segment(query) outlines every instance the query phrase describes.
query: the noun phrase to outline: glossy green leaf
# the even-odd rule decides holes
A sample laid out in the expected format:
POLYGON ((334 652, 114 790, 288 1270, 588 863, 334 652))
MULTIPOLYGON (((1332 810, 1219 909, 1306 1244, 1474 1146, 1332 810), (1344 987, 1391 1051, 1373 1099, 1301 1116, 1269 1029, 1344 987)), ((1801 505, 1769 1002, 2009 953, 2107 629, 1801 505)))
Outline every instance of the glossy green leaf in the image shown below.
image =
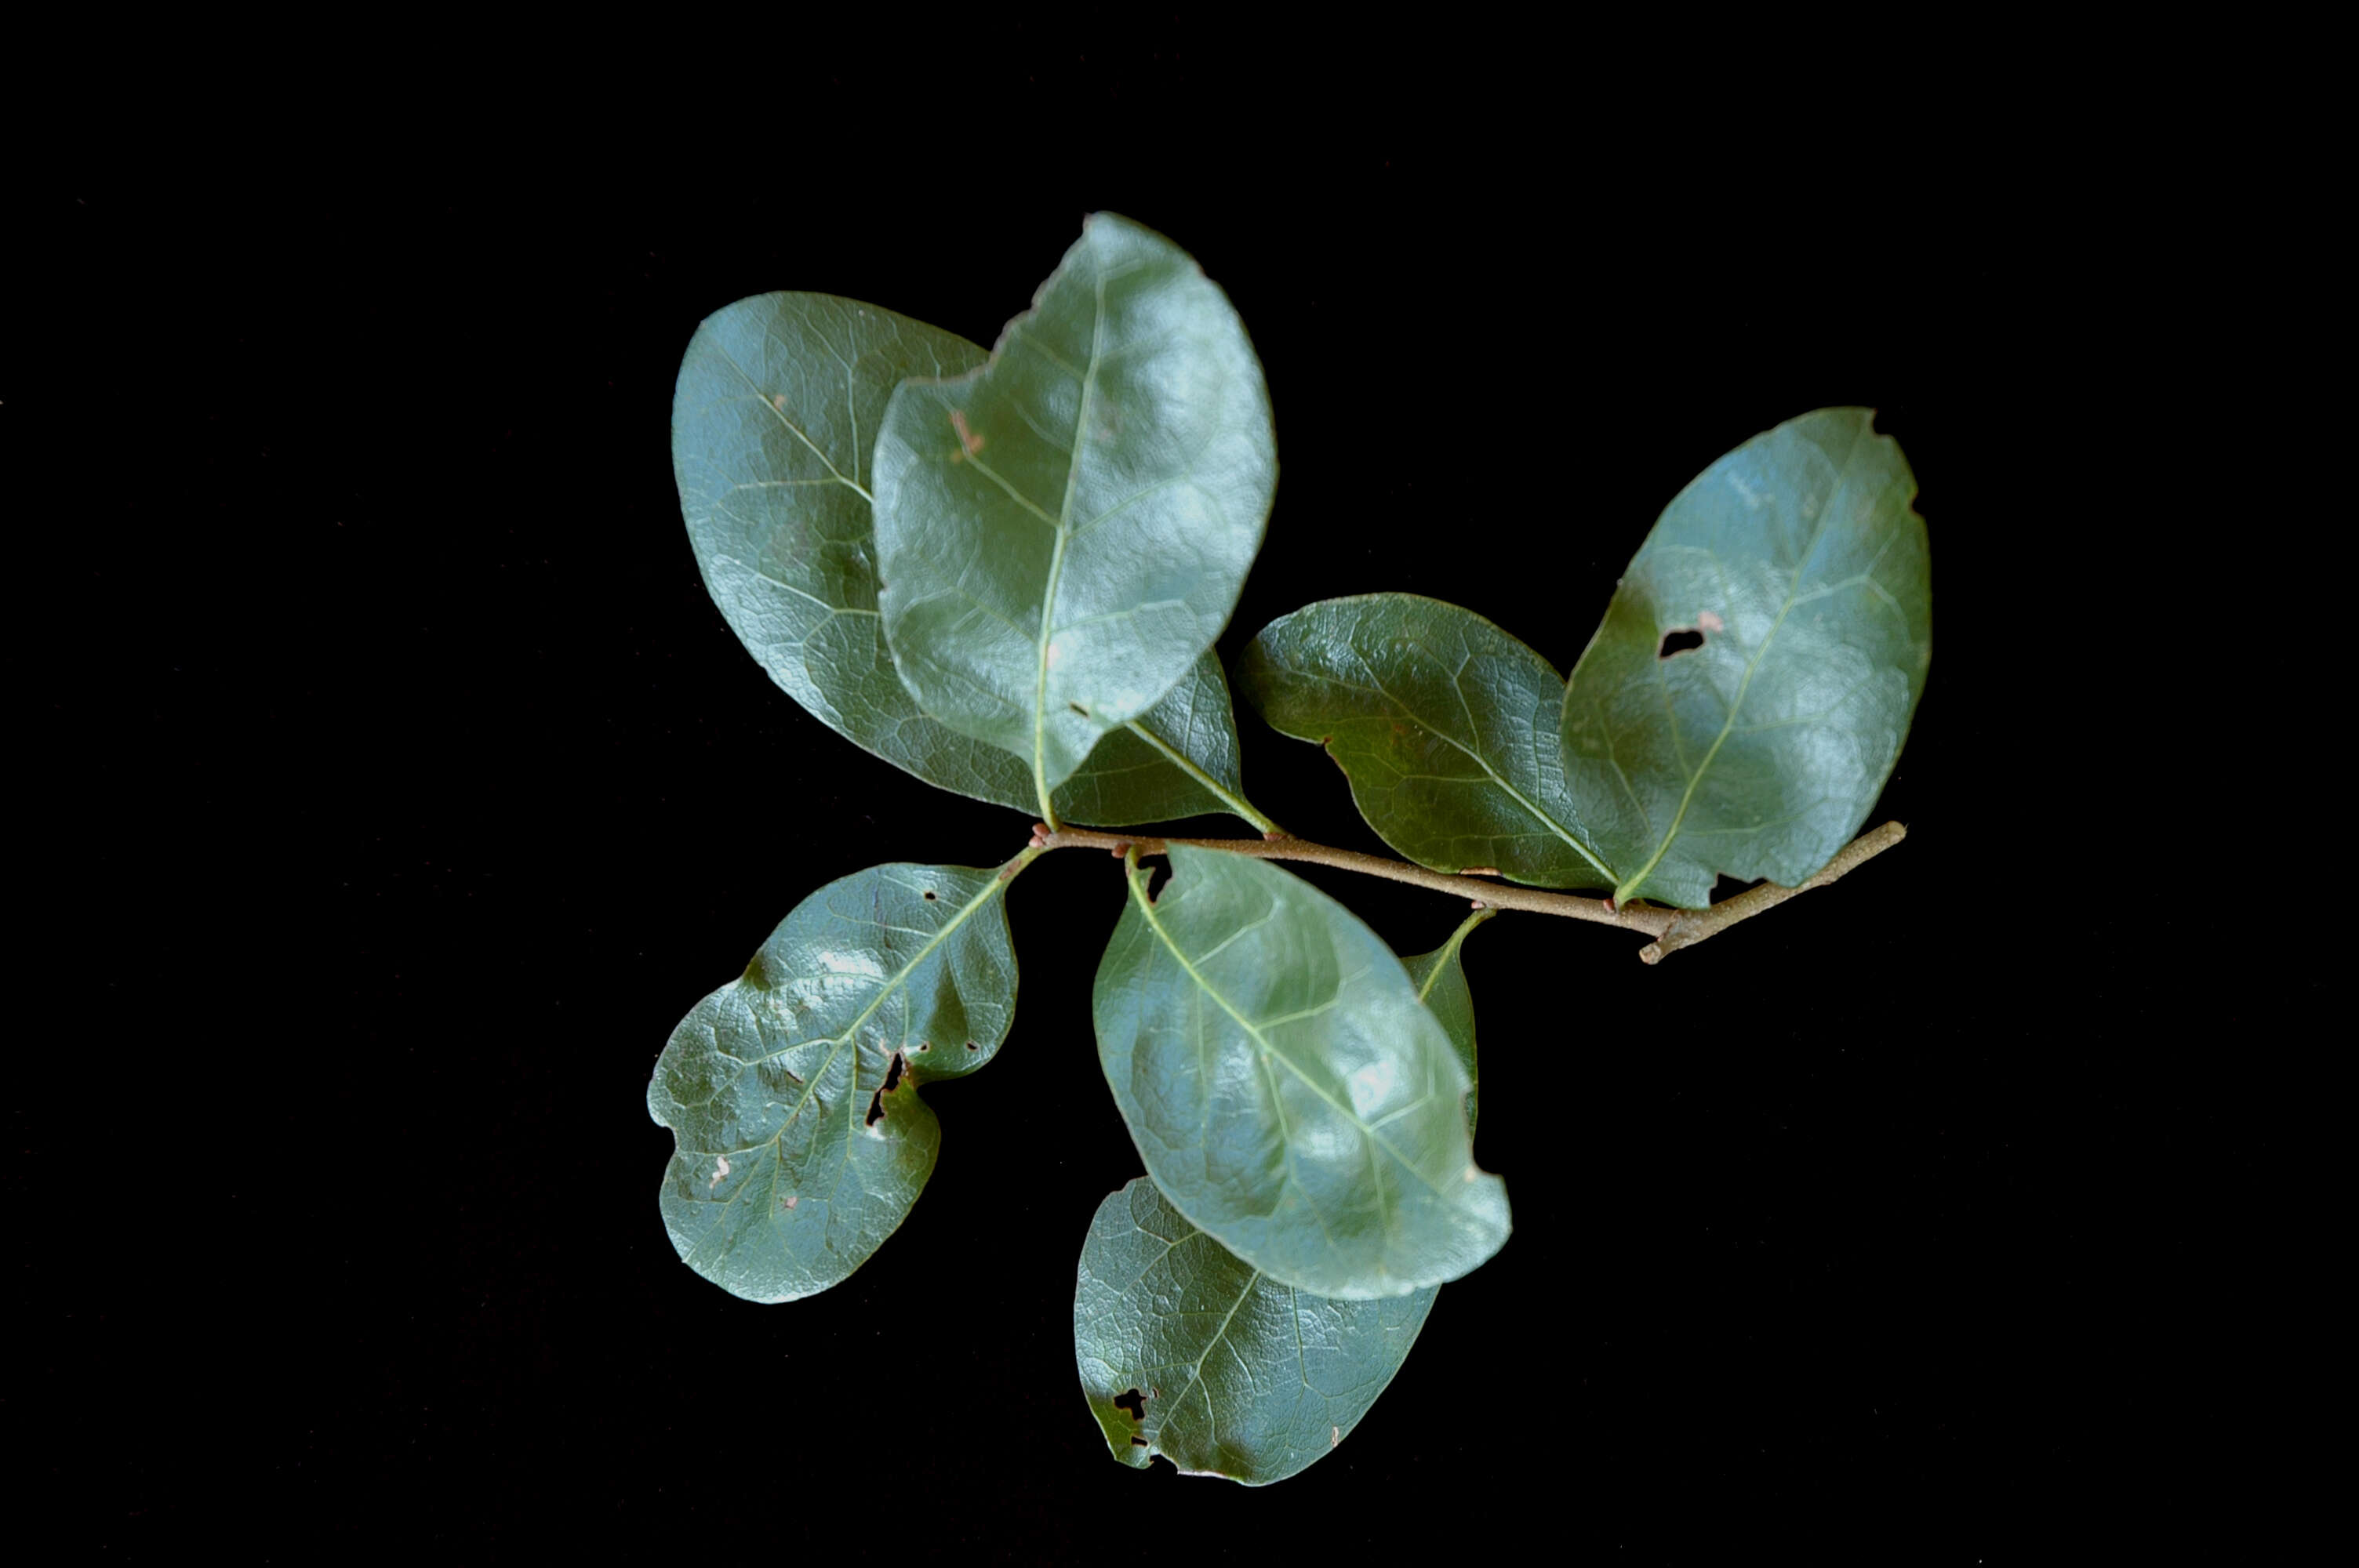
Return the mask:
POLYGON ((941 788, 1019 807, 1031 800, 1029 774, 997 751, 922 716, 894 672, 877 612, 868 453, 891 390, 908 376, 952 374, 983 362, 985 351, 961 338, 870 305, 814 293, 772 293, 740 300, 703 320, 685 353, 676 385, 672 428, 674 467, 689 532, 708 590, 740 639, 775 681, 806 708, 858 744, 941 788))
POLYGON ((1274 437, 1262 374, 1234 309, 1191 260, 1157 233, 1100 213, 979 371, 946 381, 905 383, 887 405, 874 454, 880 608, 897 671, 922 709, 954 730, 1016 755, 1033 773, 1038 799, 1079 768, 1103 735, 1147 712, 1197 662, 1224 626, 1261 539, 1276 475, 1274 437))
POLYGON ((1376 1301, 1321 1298, 1273 1281, 1195 1227, 1142 1177, 1100 1205, 1082 1257, 1074 1311, 1076 1357, 1084 1391, 1115 1458, 1142 1469, 1159 1453, 1186 1473, 1215 1475, 1260 1486, 1294 1475, 1331 1452, 1352 1432, 1397 1371, 1429 1315, 1438 1287, 1376 1301))
POLYGON ((1473 1165, 1462 1104, 1469 1082, 1447 1035, 1389 948, 1340 903, 1274 865, 1228 853, 1170 846, 1170 880, 1150 904, 1145 873, 1134 870, 1126 905, 1099 967, 1093 1003, 1102 1065, 1151 1176, 1188 1219, 1275 1280, 1324 1295, 1358 1300, 1397 1295, 1463 1275, 1498 1249, 1510 1226, 1503 1184, 1473 1165))
POLYGON ((1315 602, 1270 624, 1247 647, 1239 667, 1240 687, 1269 724, 1286 734, 1323 743, 1348 777, 1355 804, 1371 827, 1400 854, 1440 871, 1484 870, 1517 881, 1549 887, 1611 887, 1615 877, 1583 829, 1578 804, 1565 790, 1557 732, 1565 686, 1556 670, 1530 647, 1469 610, 1420 596, 1388 592, 1315 602))
POLYGON ((1053 797, 1061 824, 1120 826, 1226 812, 1266 831, 1274 826, 1245 799, 1241 775, 1241 759, 1229 688, 1216 653, 1208 650, 1144 717, 1110 732, 1097 743, 1080 770, 1056 787, 1053 797))
MULTIPOLYGON (((1114 1457, 1137 1468, 1162 1454, 1186 1473, 1219 1475, 1254 1486, 1284 1479, 1334 1449, 1397 1372, 1440 1288, 1437 1284, 1400 1296, 1357 1302, 1318 1296, 1276 1282, 1190 1225, 1148 1179, 1139 1179, 1101 1205, 1082 1255, 1075 1307, 1076 1354, 1086 1395, 1114 1457)), ((1476 1067, 1473 1012, 1461 957, 1465 937, 1496 911, 1471 915, 1440 949, 1404 961, 1419 998, 1442 1025, 1472 1082, 1476 1067)), ((1471 1089, 1465 1100, 1471 1133, 1478 1098, 1471 1089)))
POLYGON ((1688 908, 1707 904, 1718 874, 1797 884, 1817 871, 1856 832, 1896 762, 1930 662, 1930 582, 1923 521, 1909 509, 1916 485, 1894 442, 1872 434, 1867 410, 1835 408, 1791 420, 1721 459, 1672 502, 1627 571, 1599 632, 1566 685, 1537 653, 1470 611, 1411 595, 1388 594, 1321 601, 1273 623, 1249 646, 1238 675, 1246 696, 1279 730, 1328 744, 1368 822, 1400 853, 1440 871, 1483 869, 1538 886, 1598 887, 1688 908), (1675 631, 1701 638, 1700 648, 1665 643, 1675 631))
POLYGON ((1495 908, 1476 912, 1455 930, 1442 947, 1433 951, 1402 960, 1420 999, 1441 1024, 1467 1075, 1470 1086, 1465 1104, 1470 1141, 1478 1120, 1479 1075, 1473 1000, 1462 966, 1462 946, 1471 931, 1497 914, 1495 908))
POLYGON ((1910 509, 1918 487, 1895 441, 1872 433, 1871 410, 1837 407, 1806 415, 1752 439, 1705 469, 1668 507, 1625 572, 1603 624, 1571 676, 1560 726, 1565 779, 1604 856, 1620 872, 1614 895, 1691 907, 1706 904, 1718 874, 1797 885, 1820 870, 1858 830, 1900 752, 1930 661, 1930 569, 1924 521, 1910 509), (1672 632, 1699 633, 1702 645, 1660 656, 1672 632))
POLYGON ((916 1090, 926 1082, 962 1075, 992 1059, 1011 1022, 1017 975, 1002 900, 1006 884, 994 870, 892 863, 830 882, 803 901, 771 935, 741 978, 703 999, 675 1031, 658 1063, 648 1091, 649 1114, 678 1139, 662 1186, 660 1210, 683 1260, 734 1294, 759 1302, 794 1301, 846 1279, 904 1220, 935 1165, 940 1126, 916 1090))
MULTIPOLYGON (((987 351, 958 337, 874 306, 814 293, 771 293, 738 301, 704 320, 683 356, 673 406, 673 461, 688 529, 708 589, 734 631, 774 680, 805 708, 857 744, 936 786, 1027 812, 1038 809, 1034 780, 1024 761, 925 717, 894 669, 879 619, 869 479, 870 449, 892 390, 904 377, 948 375, 984 364, 987 351)), ((1230 702, 1215 657, 1208 654, 1151 711, 1107 736, 1056 796, 1060 819, 1115 827, 1230 810, 1262 823, 1243 803, 1230 702)))

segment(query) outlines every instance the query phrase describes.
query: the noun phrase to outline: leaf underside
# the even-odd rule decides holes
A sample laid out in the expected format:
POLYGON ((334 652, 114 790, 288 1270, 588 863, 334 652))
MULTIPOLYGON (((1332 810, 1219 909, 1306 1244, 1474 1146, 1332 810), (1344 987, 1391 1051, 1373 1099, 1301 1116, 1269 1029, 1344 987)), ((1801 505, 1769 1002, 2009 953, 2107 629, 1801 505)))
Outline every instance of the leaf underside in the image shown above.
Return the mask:
POLYGON ((1323 1295, 1356 1300, 1397 1295, 1462 1275, 1497 1250, 1509 1228, 1503 1184, 1473 1165, 1462 1107, 1468 1077, 1442 1026, 1423 1005, 1398 958, 1342 904, 1274 865, 1243 857, 1171 845, 1171 879, 1150 905, 1140 873, 1099 968, 1093 1003, 1103 1067, 1150 1175, 1188 1219, 1275 1280, 1323 1295))
POLYGON ((1397 1373, 1427 1318, 1439 1287, 1376 1301, 1343 1301, 1318 1297, 1270 1280, 1194 1227, 1144 1177, 1108 1197, 1099 1207, 1082 1256, 1074 1310, 1075 1355, 1085 1395, 1115 1458, 1142 1469, 1159 1453, 1183 1471, 1260 1486, 1291 1476, 1331 1452, 1348 1435, 1397 1373))
MULTIPOLYGON (((856 744, 939 788, 1020 810, 1038 810, 1035 783, 1023 759, 952 730, 922 713, 894 669, 878 615, 869 449, 893 389, 906 377, 951 375, 985 363, 987 351, 963 339, 875 306, 822 294, 779 292, 738 300, 701 323, 683 358, 673 406, 673 460, 684 516, 705 585, 733 630, 775 682, 810 712, 856 744)), ((1208 653, 1149 712, 1107 735, 1054 796, 1060 819, 1119 827, 1229 811, 1242 791, 1230 697, 1216 658, 1208 653)))
POLYGON ((886 409, 875 452, 879 604, 899 676, 922 708, 950 727, 1021 758, 1042 797, 1077 770, 1103 736, 1147 712, 1201 658, 1225 623, 1261 539, 1276 475, 1274 438, 1260 370, 1232 307, 1185 254, 1149 230, 1099 213, 1025 313, 1010 323, 985 366, 960 378, 902 384, 886 409))
POLYGON ((1012 1019, 1017 972, 995 870, 900 864, 875 867, 827 884, 799 903, 759 950, 743 976, 702 1000, 672 1033, 647 1090, 650 1115, 678 1140, 660 1193, 667 1228, 684 1262, 733 1293, 757 1302, 794 1301, 847 1278, 905 1219, 935 1165, 940 1127, 917 1088, 972 1071, 995 1054, 1012 1019))

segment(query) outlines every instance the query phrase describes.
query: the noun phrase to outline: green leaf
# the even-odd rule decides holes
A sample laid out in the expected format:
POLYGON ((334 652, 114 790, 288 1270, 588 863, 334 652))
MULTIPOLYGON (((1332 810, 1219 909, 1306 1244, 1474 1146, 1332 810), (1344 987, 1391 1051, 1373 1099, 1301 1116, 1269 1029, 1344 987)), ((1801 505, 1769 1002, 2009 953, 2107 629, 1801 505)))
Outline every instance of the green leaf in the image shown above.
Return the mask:
MULTIPOLYGON (((774 680, 805 708, 855 743, 938 787, 1028 812, 1038 809, 1034 780, 1024 762, 924 716, 894 669, 879 619, 870 494, 870 446, 893 389, 904 377, 947 375, 984 364, 987 351, 962 339, 872 305, 811 293, 772 293, 739 300, 704 320, 684 355, 674 396, 673 461, 689 532, 706 586, 734 631, 774 680)), ((1112 827, 1231 810, 1267 828, 1242 798, 1226 687, 1210 654, 1155 709, 1105 739, 1056 799, 1060 819, 1112 827)))
POLYGON ((1378 1301, 1341 1301, 1314 1296, 1269 1279, 1195 1227, 1142 1177, 1100 1205, 1082 1257, 1074 1311, 1075 1354, 1085 1393, 1115 1458, 1142 1469, 1159 1453, 1186 1473, 1217 1475, 1254 1486, 1284 1479, 1329 1454, 1356 1425, 1396 1374, 1428 1317, 1438 1287, 1378 1301))
POLYGON ((1040 801, 1079 767, 1103 736, 1147 712, 1194 665, 1224 626, 1261 539, 1276 475, 1274 438, 1261 372, 1234 310, 1191 260, 1158 234, 1100 213, 1036 297, 1033 309, 1010 322, 986 366, 959 379, 904 384, 886 406, 875 453, 879 602, 897 670, 920 708, 951 728, 1024 759, 1040 801))
POLYGON ((1895 441, 1871 433, 1872 410, 1837 407, 1806 415, 1752 439, 1705 469, 1667 508, 1626 572, 1565 694, 1561 730, 1565 778, 1606 859, 1621 871, 1614 893, 1693 908, 1707 903, 1718 874, 1797 885, 1820 870, 1859 829, 1898 756, 1930 665, 1930 570, 1924 521, 1910 509, 1918 487, 1895 441), (1668 633, 1699 633, 1702 645, 1658 657, 1668 633))
POLYGON ((672 429, 674 470, 691 540, 708 590, 740 639, 775 681, 802 706, 852 741, 929 782, 967 795, 1023 806, 1031 801, 1029 775, 998 752, 923 717, 900 684, 886 647, 875 601, 868 448, 893 387, 908 376, 952 374, 984 362, 984 351, 961 338, 872 306, 816 293, 772 293, 740 300, 703 320, 685 353, 676 386, 672 429))
POLYGON ((1472 611, 1419 595, 1388 593, 1321 600, 1271 623, 1246 648, 1238 676, 1246 697, 1276 730, 1324 744, 1349 779, 1355 804, 1371 827, 1398 852, 1433 870, 1493 871, 1512 881, 1549 887, 1610 887, 1616 879, 1582 827, 1581 804, 1566 791, 1556 734, 1565 687, 1555 668, 1530 647, 1472 611))
POLYGON ((1474 1020, 1471 992, 1463 972, 1462 955, 1462 944, 1473 929, 1497 914, 1494 907, 1476 911, 1455 930, 1441 948, 1402 960, 1420 999, 1441 1024, 1465 1071, 1471 1087, 1465 1102, 1470 1141, 1476 1126, 1479 1097, 1479 1077, 1474 1020))
POLYGON ((1226 812, 1237 816, 1266 832, 1276 826, 1245 800, 1242 785, 1240 752, 1228 686, 1216 654, 1208 650, 1145 716, 1106 734, 1080 769, 1055 789, 1053 799, 1060 823, 1119 826, 1226 812))
MULTIPOLYGON (((1220 1475, 1254 1486, 1284 1479, 1333 1450, 1381 1393, 1404 1360, 1440 1288, 1437 1284, 1403 1295, 1359 1302, 1316 1296, 1274 1281, 1194 1227, 1144 1177, 1102 1203, 1082 1255, 1075 1306, 1076 1355, 1085 1391, 1114 1457, 1141 1469, 1160 1453, 1185 1473, 1220 1475)), ((1472 914, 1439 950, 1404 961, 1418 995, 1441 1024, 1472 1082, 1476 1069, 1473 1012, 1461 957, 1465 936, 1497 912, 1487 908, 1472 914)), ((1471 1134, 1478 1098, 1470 1087, 1466 1107, 1471 1134)))
POLYGON ((1510 1227, 1503 1184, 1474 1167, 1462 1104, 1469 1083, 1442 1026, 1423 1005, 1398 958, 1341 903, 1276 866, 1237 855, 1171 845, 1171 879, 1152 904, 1134 860, 1127 904, 1098 968, 1093 1005, 1103 1067, 1151 1176, 1189 1220, 1275 1280, 1324 1295, 1356 1300, 1398 1295, 1465 1274, 1498 1249, 1510 1227))
POLYGON ((935 1165, 939 1123, 915 1091, 922 1084, 971 1072, 995 1054, 1012 1018, 1017 973, 1002 901, 1006 883, 995 870, 891 863, 830 882, 799 903, 766 941, 741 978, 703 999, 675 1031, 657 1065, 647 1095, 650 1115, 676 1133, 677 1148, 663 1182, 660 1206, 674 1246, 690 1267, 736 1295, 762 1303, 799 1299, 842 1281, 902 1223, 935 1165))
POLYGON ((1835 408, 1792 420, 1721 459, 1674 500, 1627 570, 1601 629, 1566 685, 1538 654, 1470 611, 1411 595, 1389 594, 1321 601, 1272 623, 1247 650, 1238 674, 1246 697, 1284 733, 1323 741, 1346 773, 1362 815, 1397 851, 1438 871, 1484 869, 1538 886, 1612 887, 1615 897, 1702 907, 1720 873, 1796 885, 1818 871, 1858 829, 1897 758, 1930 661, 1930 585, 1923 521, 1909 509, 1916 485, 1894 442, 1871 433, 1869 410, 1835 408), (1702 646, 1663 655, 1671 632, 1701 635, 1702 646))

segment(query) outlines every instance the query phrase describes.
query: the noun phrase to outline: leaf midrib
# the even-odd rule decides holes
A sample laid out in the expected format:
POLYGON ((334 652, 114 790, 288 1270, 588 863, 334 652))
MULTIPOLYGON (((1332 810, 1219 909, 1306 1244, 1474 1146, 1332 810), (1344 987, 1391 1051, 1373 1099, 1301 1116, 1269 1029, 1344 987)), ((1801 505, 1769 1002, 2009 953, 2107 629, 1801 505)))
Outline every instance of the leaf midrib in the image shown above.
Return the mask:
MULTIPOLYGON (((1220 1325, 1205 1342, 1192 1367, 1190 1380, 1171 1401, 1171 1408, 1176 1411, 1188 1394, 1201 1383, 1201 1368, 1223 1340, 1238 1312, 1263 1276, 1261 1271, 1248 1264, 1249 1277, 1220 1325)), ((1197 1237, 1216 1247, 1218 1243, 1200 1229, 1197 1237)), ((1208 1413, 1212 1408, 1209 1393, 1207 1397, 1208 1413)), ((1156 1436, 1160 1437, 1161 1428, 1159 1423, 1156 1436)))
POLYGON ((1443 971, 1448 968, 1473 929, 1482 923, 1491 912, 1480 912, 1459 925, 1434 957, 1436 960, 1418 989, 1418 999, 1421 1004, 1428 1002, 1430 991, 1443 971))
POLYGON ((1036 789, 1044 817, 1052 828, 1060 826, 1053 806, 1045 758, 1047 696, 1054 611, 1067 545, 1071 534, 1071 520, 1095 378, 1102 355, 1106 275, 1093 249, 1094 309, 1090 358, 1082 373, 1065 488, 1056 524, 1056 538, 1046 580, 1037 638, 1038 657, 1033 756, 1036 789))
MULTIPOLYGON (((1306 671, 1288 665, 1279 665, 1294 676, 1323 680, 1377 695, 1410 721, 1474 761, 1495 785, 1505 792, 1533 818, 1543 825, 1602 874, 1611 878, 1612 870, 1564 826, 1502 776, 1485 756, 1424 719, 1412 707, 1378 684, 1368 687, 1314 671, 1306 671)), ((1378 678, 1364 655, 1354 649, 1353 654, 1373 679, 1378 678)), ((1458 673, 1453 672, 1451 678, 1455 689, 1458 673)), ((1460 692, 1462 707, 1465 705, 1463 692, 1460 692)))

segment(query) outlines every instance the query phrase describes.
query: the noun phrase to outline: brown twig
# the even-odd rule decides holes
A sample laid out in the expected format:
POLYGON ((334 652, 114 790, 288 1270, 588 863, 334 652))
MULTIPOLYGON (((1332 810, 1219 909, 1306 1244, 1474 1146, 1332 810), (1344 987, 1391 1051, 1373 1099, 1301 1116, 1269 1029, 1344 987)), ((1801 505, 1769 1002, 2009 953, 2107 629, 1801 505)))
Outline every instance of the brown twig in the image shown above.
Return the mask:
POLYGON ((1640 932, 1655 938, 1639 955, 1644 962, 1655 965, 1667 953, 1691 946, 1803 892, 1829 883, 1904 838, 1905 827, 1894 821, 1865 834, 1841 850, 1828 866, 1799 888, 1765 883, 1709 909, 1674 910, 1638 901, 1618 907, 1607 900, 1515 886, 1462 874, 1439 872, 1385 858, 1322 845, 1280 834, 1252 839, 1136 837, 1093 829, 1057 828, 1036 823, 1030 849, 1042 851, 1069 848, 1098 848, 1120 857, 1134 847, 1141 856, 1160 854, 1172 843, 1265 859, 1305 861, 1367 874, 1467 898, 1473 907, 1517 910, 1578 919, 1640 932))
POLYGON ((1640 951, 1641 960, 1652 966, 1669 953, 1703 940, 1805 892, 1828 885, 1872 858, 1903 840, 1907 828, 1895 820, 1869 831, 1844 847, 1827 866, 1797 888, 1765 882, 1720 903, 1704 908, 1678 911, 1656 941, 1640 951))

